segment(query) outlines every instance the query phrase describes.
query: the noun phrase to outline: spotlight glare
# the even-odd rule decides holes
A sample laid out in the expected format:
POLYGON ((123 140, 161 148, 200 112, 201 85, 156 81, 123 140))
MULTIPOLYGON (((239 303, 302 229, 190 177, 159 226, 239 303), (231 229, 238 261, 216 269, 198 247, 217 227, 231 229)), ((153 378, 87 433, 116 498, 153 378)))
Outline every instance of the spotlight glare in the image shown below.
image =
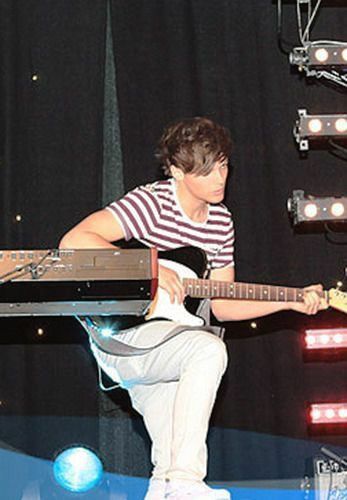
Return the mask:
POLYGON ((316 50, 315 49, 314 56, 319 62, 324 62, 328 60, 329 55, 328 51, 324 48, 320 48, 316 50))
POLYGON ((307 346, 308 346, 312 345, 316 343, 316 337, 312 335, 307 335, 306 338, 306 342, 307 346))
POLYGON ((321 344, 326 345, 329 343, 329 335, 321 335, 320 340, 321 344))
POLYGON ((347 48, 346 48, 342 50, 341 55, 343 60, 347 62, 347 48))
POLYGON ((347 119, 343 118, 340 118, 336 120, 335 125, 336 130, 340 133, 346 133, 347 131, 347 119))
POLYGON ((320 410, 316 409, 313 409, 311 412, 311 416, 312 420, 319 420, 320 416, 321 418, 321 414, 320 410))
POLYGON ((101 482, 103 471, 103 467, 101 462, 97 455, 87 448, 75 446, 65 450, 56 457, 53 467, 53 475, 58 484, 64 489, 73 492, 85 492, 90 490, 101 482))
POLYGON ((318 208, 316 204, 314 203, 307 203, 304 209, 304 214, 309 218, 313 218, 317 216, 318 212, 318 208))
POLYGON ((343 336, 341 334, 337 334, 333 336, 333 341, 337 344, 341 344, 343 341, 343 336))
POLYGON ((319 133, 322 129, 322 124, 321 120, 317 118, 312 118, 314 119, 309 120, 308 125, 309 130, 313 133, 319 133))
POLYGON ((336 202, 331 205, 331 209, 330 210, 332 215, 336 217, 340 217, 344 214, 345 210, 344 204, 340 202, 336 202))
POLYGON ((325 416, 329 419, 331 419, 335 417, 335 411, 331 408, 330 408, 325 411, 325 416))
POLYGON ((109 337, 113 335, 114 333, 114 332, 113 328, 109 327, 104 327, 100 329, 100 334, 104 337, 109 337))

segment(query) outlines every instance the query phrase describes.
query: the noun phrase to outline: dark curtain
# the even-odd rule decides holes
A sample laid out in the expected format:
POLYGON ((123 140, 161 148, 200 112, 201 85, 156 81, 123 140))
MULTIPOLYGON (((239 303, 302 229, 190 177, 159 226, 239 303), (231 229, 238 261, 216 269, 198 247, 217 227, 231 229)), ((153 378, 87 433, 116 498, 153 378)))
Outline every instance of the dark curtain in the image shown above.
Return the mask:
POLYGON ((2 117, 5 133, 3 148, 3 174, 1 178, 1 207, 3 216, 1 220, 1 246, 9 248, 18 247, 44 248, 48 246, 56 246, 60 235, 87 213, 97 208, 101 200, 102 174, 102 153, 105 34, 106 6, 104 2, 82 1, 67 2, 6 1, 2 1, 2 44, 3 72, 2 117), (23 219, 16 223, 15 218, 19 214, 23 219))
MULTIPOLYGON (((106 4, 101 1, 46 2, 11 0, 2 0, 0 9, 1 72, 0 219, 0 248, 55 248, 63 233, 85 215, 99 207, 102 197, 104 60, 105 54, 106 4)), ((51 460, 64 447, 79 443, 98 449, 98 392, 95 367, 89 352, 87 339, 75 320, 67 318, 0 318, 0 420, 0 441, 11 448, 51 460), (40 327, 45 331, 40 337, 37 332, 40 327)), ((8 479, 2 476, 2 485, 8 479)))
MULTIPOLYGON (((236 230, 236 275, 238 280, 299 286, 321 282, 328 289, 343 277, 346 264, 346 246, 330 244, 324 232, 300 234, 292 229, 286 209, 286 201, 294 189, 304 189, 309 195, 346 195, 347 181, 346 163, 324 150, 311 150, 305 159, 299 155, 291 133, 299 108, 305 108, 311 113, 345 113, 347 101, 345 93, 306 80, 290 67, 287 56, 282 53, 276 43, 276 4, 269 1, 224 1, 208 2, 203 0, 131 1, 114 0, 112 9, 124 170, 125 189, 157 178, 160 173, 154 159, 156 142, 164 125, 178 118, 195 115, 206 115, 229 127, 235 144, 231 162, 233 168, 226 200, 234 215, 236 230)), ((219 394, 212 421, 215 426, 256 432, 251 434, 223 434, 224 447, 216 446, 215 437, 211 438, 212 455, 221 469, 217 474, 213 464, 210 470, 218 477, 239 477, 297 475, 304 472, 303 460, 288 459, 288 447, 283 440, 269 447, 264 460, 264 449, 259 444, 259 432, 297 438, 307 438, 305 406, 311 400, 346 399, 346 363, 312 365, 303 362, 302 332, 306 326, 317 327, 347 325, 343 314, 328 312, 311 319, 292 313, 281 313, 257 321, 258 328, 252 331, 249 321, 228 324, 227 341, 230 354, 230 364, 219 394)), ((322 7, 313 30, 313 38, 344 40, 346 33, 347 9, 336 3, 334 7, 322 7)), ((298 45, 294 3, 284 3, 284 36, 298 45)), ((336 239, 346 241, 347 236, 339 234, 336 239)), ((346 437, 336 441, 346 445, 346 437)))

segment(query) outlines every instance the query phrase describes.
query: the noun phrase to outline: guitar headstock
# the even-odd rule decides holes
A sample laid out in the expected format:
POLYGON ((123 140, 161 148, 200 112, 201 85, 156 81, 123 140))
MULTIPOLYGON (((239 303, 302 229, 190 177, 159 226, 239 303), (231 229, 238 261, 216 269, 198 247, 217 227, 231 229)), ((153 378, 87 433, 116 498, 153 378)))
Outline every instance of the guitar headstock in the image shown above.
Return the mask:
POLYGON ((329 305, 334 308, 346 313, 347 313, 347 292, 344 292, 338 289, 331 288, 328 292, 329 301, 329 305))

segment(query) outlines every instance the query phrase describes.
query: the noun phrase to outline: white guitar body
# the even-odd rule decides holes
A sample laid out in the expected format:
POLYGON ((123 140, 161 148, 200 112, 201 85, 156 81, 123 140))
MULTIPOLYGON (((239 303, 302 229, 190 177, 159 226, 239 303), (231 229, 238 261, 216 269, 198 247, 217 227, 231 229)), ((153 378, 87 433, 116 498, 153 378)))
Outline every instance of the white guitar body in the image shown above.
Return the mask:
MULTIPOLYGON (((179 304, 176 299, 174 303, 170 302, 170 297, 167 291, 162 288, 158 287, 157 293, 146 319, 164 318, 190 326, 204 326, 204 321, 203 319, 188 312, 183 303, 179 304)), ((181 279, 186 278, 191 278, 196 279, 197 277, 196 273, 184 265, 170 260, 159 259, 159 264, 175 271, 179 275, 181 279)))

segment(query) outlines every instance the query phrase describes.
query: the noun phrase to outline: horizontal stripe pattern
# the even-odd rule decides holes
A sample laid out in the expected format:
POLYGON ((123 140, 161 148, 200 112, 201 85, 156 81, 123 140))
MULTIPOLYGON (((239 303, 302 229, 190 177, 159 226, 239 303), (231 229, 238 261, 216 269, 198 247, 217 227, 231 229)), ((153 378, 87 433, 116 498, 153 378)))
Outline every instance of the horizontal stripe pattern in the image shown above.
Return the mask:
POLYGON ((176 199, 174 179, 169 180, 161 181, 136 188, 128 193, 121 199, 113 202, 106 208, 114 214, 123 228, 126 240, 134 238, 146 245, 151 247, 155 246, 158 250, 163 251, 178 248, 184 246, 193 246, 203 249, 206 253, 210 269, 234 266, 234 231, 232 218, 228 209, 222 204, 209 206, 209 212, 207 220, 203 223, 197 223, 189 219, 183 212, 176 199))

